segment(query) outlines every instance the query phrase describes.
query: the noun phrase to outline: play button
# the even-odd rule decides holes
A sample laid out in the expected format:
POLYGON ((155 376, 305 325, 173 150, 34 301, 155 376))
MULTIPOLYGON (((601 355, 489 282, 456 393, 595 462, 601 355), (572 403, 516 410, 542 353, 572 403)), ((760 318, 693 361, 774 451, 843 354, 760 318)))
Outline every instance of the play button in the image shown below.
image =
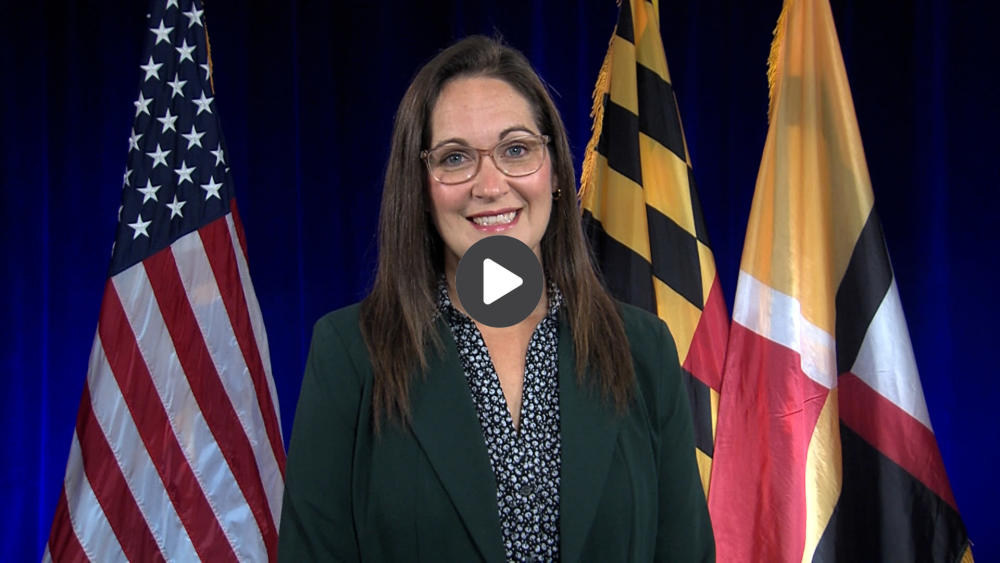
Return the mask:
POLYGON ((489 258, 483 259, 483 304, 490 305, 523 284, 523 279, 489 258))
POLYGON ((493 327, 505 327, 514 325, 525 319, 537 306, 542 294, 542 270, 538 259, 529 247, 517 239, 501 235, 494 235, 483 239, 470 247, 458 264, 456 276, 456 287, 462 306, 471 317, 482 324, 493 327))

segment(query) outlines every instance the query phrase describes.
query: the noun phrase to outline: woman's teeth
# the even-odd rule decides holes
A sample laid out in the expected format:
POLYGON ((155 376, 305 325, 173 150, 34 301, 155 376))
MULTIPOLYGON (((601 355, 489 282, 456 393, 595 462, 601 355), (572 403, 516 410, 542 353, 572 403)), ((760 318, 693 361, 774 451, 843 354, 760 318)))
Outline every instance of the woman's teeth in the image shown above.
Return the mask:
POLYGON ((489 226, 501 224, 507 224, 513 221, 518 211, 512 211, 507 213, 489 216, 480 216, 472 218, 472 221, 478 225, 483 226, 489 226))

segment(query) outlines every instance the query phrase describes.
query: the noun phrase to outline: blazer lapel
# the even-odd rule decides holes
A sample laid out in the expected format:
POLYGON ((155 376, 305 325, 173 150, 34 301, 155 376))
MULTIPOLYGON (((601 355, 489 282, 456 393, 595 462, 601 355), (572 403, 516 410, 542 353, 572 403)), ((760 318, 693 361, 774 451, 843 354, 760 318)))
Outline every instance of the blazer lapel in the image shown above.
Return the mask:
POLYGON ((561 560, 574 562, 580 558, 583 543, 594 519, 614 449, 619 427, 619 418, 615 415, 613 407, 605 405, 598 390, 581 387, 578 378, 572 333, 564 314, 560 314, 559 342, 560 415, 561 419, 562 458, 560 489, 560 544, 561 560))
POLYGON ((503 561, 505 557, 496 499, 496 481, 489 460, 480 424, 464 376, 463 369, 453 337, 445 322, 439 319, 437 326, 444 349, 440 355, 432 351, 426 378, 414 377, 411 391, 412 426, 415 437, 426 454, 484 558, 488 561, 503 561))

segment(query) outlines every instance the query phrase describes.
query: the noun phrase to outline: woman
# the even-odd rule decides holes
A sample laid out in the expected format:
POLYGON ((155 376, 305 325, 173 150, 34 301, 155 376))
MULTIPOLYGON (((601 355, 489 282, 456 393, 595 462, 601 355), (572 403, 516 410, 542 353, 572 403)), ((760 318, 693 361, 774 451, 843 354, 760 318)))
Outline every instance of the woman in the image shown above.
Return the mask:
POLYGON ((554 560, 633 561, 714 559, 714 543, 694 458, 690 414, 671 337, 658 317, 610 300, 593 270, 579 224, 574 174, 564 126, 543 84, 520 53, 485 37, 469 37, 446 49, 420 70, 404 96, 396 117, 380 215, 378 268, 373 289, 362 303, 332 313, 317 322, 295 419, 288 460, 279 552, 284 561, 355 560, 395 561, 554 560), (474 242, 494 233, 515 237, 534 250, 542 263, 547 289, 534 311, 521 323, 507 328, 490 328, 467 317, 454 289, 457 262, 474 242))

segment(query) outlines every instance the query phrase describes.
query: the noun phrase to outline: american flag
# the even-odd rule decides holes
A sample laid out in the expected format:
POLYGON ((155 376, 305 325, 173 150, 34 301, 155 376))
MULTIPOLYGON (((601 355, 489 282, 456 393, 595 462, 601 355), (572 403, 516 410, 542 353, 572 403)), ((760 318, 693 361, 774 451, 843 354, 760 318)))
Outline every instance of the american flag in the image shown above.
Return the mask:
POLYGON ((203 10, 199 0, 157 0, 150 9, 134 123, 130 133, 118 229, 61 494, 43 560, 68 561, 176 560, 245 561, 275 559, 285 458, 265 330, 247 265, 246 243, 233 196, 233 186, 215 104, 203 10))

